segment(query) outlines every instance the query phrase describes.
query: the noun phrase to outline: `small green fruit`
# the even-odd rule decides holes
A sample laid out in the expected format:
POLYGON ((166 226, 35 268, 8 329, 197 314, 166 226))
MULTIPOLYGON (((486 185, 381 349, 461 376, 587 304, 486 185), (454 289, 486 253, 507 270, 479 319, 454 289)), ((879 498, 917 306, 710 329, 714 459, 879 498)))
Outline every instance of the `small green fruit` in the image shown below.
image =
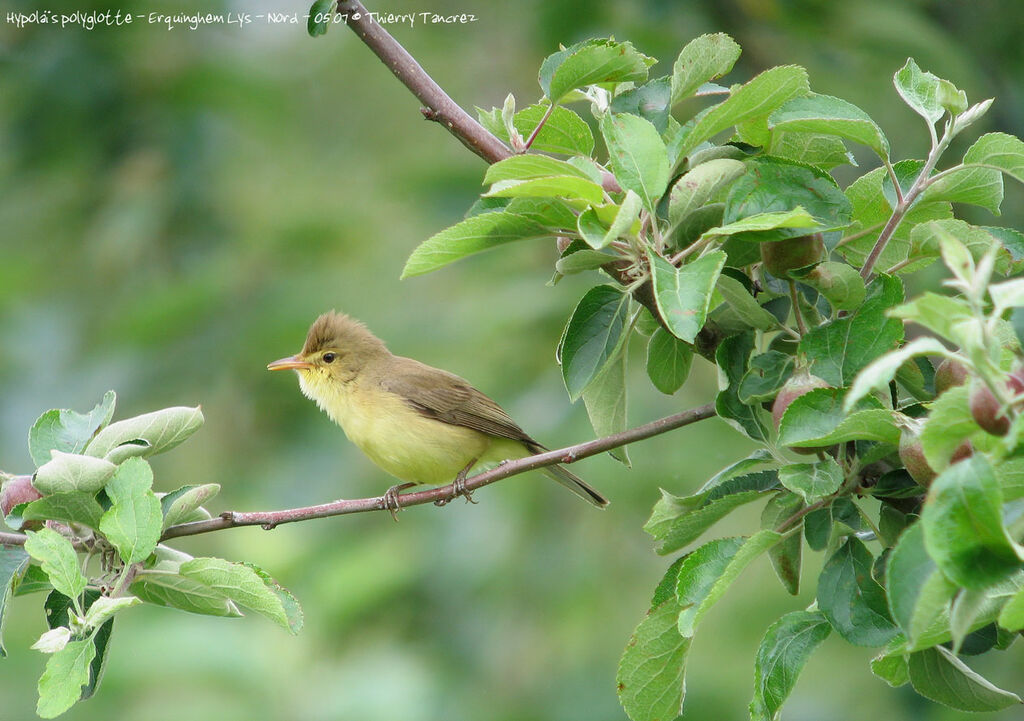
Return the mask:
POLYGON ((760 244, 761 257, 764 268, 775 277, 786 280, 790 271, 805 267, 821 261, 826 253, 822 233, 815 233, 810 235, 782 240, 764 242, 760 244))
POLYGON ((972 384, 969 402, 971 415, 975 421, 982 429, 995 436, 1004 436, 1008 433, 1011 422, 1009 417, 1005 412, 1000 414, 1000 403, 988 386, 979 380, 975 380, 972 384))

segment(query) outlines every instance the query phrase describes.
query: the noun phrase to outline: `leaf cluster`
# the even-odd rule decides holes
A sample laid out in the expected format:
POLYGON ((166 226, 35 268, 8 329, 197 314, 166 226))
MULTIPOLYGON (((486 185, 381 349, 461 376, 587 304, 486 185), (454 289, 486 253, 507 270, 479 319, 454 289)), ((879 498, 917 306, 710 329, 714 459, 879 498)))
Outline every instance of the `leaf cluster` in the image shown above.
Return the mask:
POLYGON ((48 629, 32 647, 50 656, 39 682, 38 715, 53 718, 94 693, 101 678, 116 616, 134 606, 149 603, 196 613, 223 616, 241 616, 240 607, 264 615, 294 634, 301 628, 302 614, 293 596, 255 566, 213 558, 195 558, 160 543, 162 532, 172 525, 211 518, 202 505, 220 490, 217 484, 186 485, 165 494, 153 490, 154 475, 147 458, 180 445, 203 425, 201 408, 173 407, 114 422, 115 393, 110 390, 90 413, 51 409, 39 417, 29 432, 29 451, 37 467, 31 476, 8 478, 3 490, 6 525, 26 532, 25 546, 0 545, 0 622, 11 597, 43 592, 48 629))

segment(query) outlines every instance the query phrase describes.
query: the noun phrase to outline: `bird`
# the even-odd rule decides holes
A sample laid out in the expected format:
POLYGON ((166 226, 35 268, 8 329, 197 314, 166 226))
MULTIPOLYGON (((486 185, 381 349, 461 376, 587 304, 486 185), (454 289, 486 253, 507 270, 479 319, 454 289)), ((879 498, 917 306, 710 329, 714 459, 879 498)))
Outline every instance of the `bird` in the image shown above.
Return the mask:
MULTIPOLYGON (((398 492, 419 484, 454 484, 454 492, 473 501, 464 483, 468 472, 479 464, 505 462, 548 450, 524 431, 495 401, 455 374, 394 354, 360 321, 334 310, 321 314, 311 326, 300 353, 268 363, 268 371, 296 370, 302 393, 317 404, 370 460, 403 483, 391 486, 385 494, 383 506, 394 514, 399 509, 398 492)), ((539 470, 598 508, 605 508, 610 502, 602 494, 559 464, 539 470)))

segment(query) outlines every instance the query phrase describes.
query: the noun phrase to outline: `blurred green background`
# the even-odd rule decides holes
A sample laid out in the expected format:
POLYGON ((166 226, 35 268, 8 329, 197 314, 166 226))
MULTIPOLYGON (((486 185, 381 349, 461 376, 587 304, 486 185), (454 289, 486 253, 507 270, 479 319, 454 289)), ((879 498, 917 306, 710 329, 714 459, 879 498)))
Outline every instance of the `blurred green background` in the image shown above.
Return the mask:
MULTIPOLYGON (((119 394, 117 418, 169 405, 202 404, 207 424, 187 445, 154 461, 159 491, 198 481, 224 486, 211 510, 278 508, 381 493, 389 483, 298 390, 294 377, 266 373, 266 362, 297 351, 314 316, 334 307, 363 319, 397 351, 462 374, 497 399, 533 434, 553 447, 591 438, 584 409, 568 404, 553 355, 562 324, 588 282, 575 277, 546 289, 556 251, 549 243, 508 246, 418 279, 397 280, 406 255, 418 242, 459 219, 479 191, 484 165, 438 127, 421 119, 417 103, 344 26, 314 41, 301 25, 182 28, 143 24, 111 29, 14 28, 5 13, 40 8, 40 3, 7 0, 0 10, 0 469, 31 470, 25 438, 33 419, 51 406, 88 410, 109 387, 119 394)), ((478 492, 478 504, 408 510, 397 524, 379 513, 284 526, 272 532, 244 528, 179 541, 183 551, 259 563, 301 598, 307 626, 295 639, 258 617, 226 621, 144 606, 120 619, 99 696, 72 709, 66 719, 327 720, 623 719, 613 688, 617 660, 668 561, 655 556, 641 526, 662 487, 684 493, 750 449, 737 432, 713 420, 635 445, 631 471, 606 456, 581 462, 577 470, 614 500, 601 514, 538 476, 521 476, 478 492)), ((661 60, 652 74, 665 74, 682 45, 701 32, 728 31, 745 49, 730 82, 741 81, 774 64, 805 64, 815 90, 855 101, 884 126, 898 158, 923 156, 928 141, 921 121, 899 102, 889 79, 907 57, 964 88, 972 100, 998 97, 980 130, 1024 131, 1024 65, 1016 2, 893 0, 655 0, 636 2, 438 0, 429 5, 393 0, 372 10, 477 14, 474 24, 393 26, 391 30, 463 107, 499 105, 511 89, 522 107, 537 99, 539 62, 559 44, 611 33, 661 60)), ((806 607, 812 597, 788 598, 764 561, 751 568, 710 615, 690 651, 686 719, 744 719, 751 692, 753 655, 766 626, 782 612, 806 607)), ((833 636, 818 650, 785 710, 786 719, 967 719, 874 679, 867 668, 871 649, 852 649, 833 636)), ((44 627, 40 597, 16 598, 5 628, 9 658, 0 662, 0 720, 31 719, 44 656, 27 648, 44 627)), ((636 347, 630 372, 630 422, 636 424, 713 399, 714 369, 699 360, 684 390, 669 399, 650 388, 636 347)), ((79 3, 75 8, 174 11, 306 12, 304 3, 259 0, 252 2, 79 3)), ((978 669, 1013 691, 1024 692, 1024 655, 1019 644, 1008 653, 977 659, 978 669)), ((1021 189, 1009 186, 1002 224, 1022 226, 1021 189)), ((747 509, 722 531, 750 532, 759 510, 747 509)), ((821 558, 810 556, 804 573, 815 573, 821 558)))

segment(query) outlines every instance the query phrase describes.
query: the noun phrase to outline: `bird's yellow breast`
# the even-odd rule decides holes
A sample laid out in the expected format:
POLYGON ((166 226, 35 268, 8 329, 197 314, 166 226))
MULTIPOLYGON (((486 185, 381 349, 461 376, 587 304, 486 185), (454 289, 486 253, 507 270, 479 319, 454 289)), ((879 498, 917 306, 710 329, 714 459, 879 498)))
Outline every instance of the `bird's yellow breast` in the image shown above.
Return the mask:
POLYGON ((303 393, 316 402, 344 431, 349 439, 382 469, 402 480, 416 483, 449 484, 462 469, 472 462, 482 460, 501 460, 491 457, 492 437, 472 429, 445 423, 422 415, 399 396, 383 389, 378 383, 354 381, 349 383, 321 382, 317 377, 300 374, 300 383, 303 393))

